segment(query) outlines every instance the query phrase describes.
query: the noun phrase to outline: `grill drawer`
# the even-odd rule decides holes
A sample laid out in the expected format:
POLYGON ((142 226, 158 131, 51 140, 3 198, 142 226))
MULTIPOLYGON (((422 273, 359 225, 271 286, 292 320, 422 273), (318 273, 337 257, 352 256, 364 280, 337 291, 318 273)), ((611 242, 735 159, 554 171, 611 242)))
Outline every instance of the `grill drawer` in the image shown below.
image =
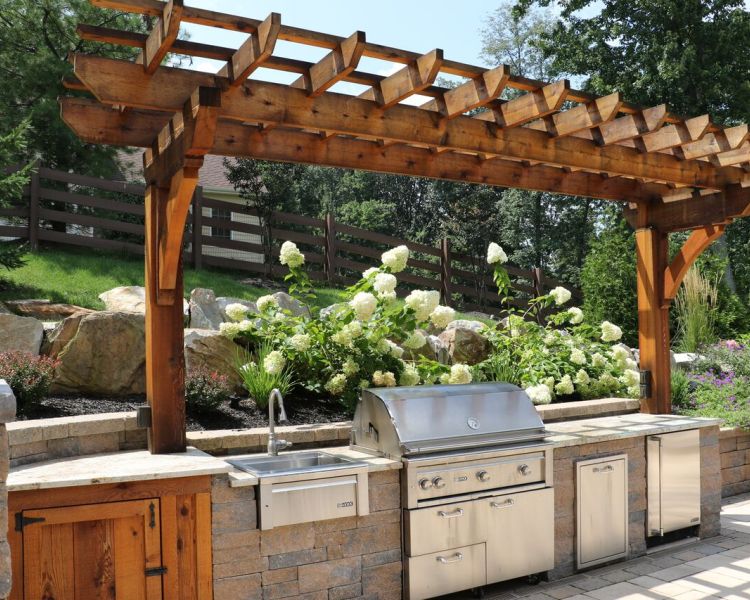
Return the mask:
POLYGON ((475 544, 413 558, 408 558, 406 562, 406 582, 410 600, 419 600, 481 586, 487 584, 486 571, 486 557, 485 544, 475 544))
POLYGON ((484 541, 487 533, 483 525, 486 521, 483 514, 482 501, 475 500, 420 509, 404 511, 405 545, 405 553, 411 556, 417 556, 456 547, 472 545, 484 541))

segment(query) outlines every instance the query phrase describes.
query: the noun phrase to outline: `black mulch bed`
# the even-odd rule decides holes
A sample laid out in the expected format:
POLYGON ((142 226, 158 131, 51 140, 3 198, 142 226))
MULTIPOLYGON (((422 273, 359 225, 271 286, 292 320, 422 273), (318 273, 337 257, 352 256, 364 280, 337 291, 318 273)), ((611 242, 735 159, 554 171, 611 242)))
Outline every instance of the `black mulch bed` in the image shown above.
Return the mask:
MULTIPOLYGON (((112 412, 134 411, 138 405, 145 403, 145 397, 141 396, 114 399, 71 396, 45 398, 39 406, 18 416, 18 420, 37 419, 112 412)), ((268 423, 268 410, 259 410, 253 401, 245 399, 225 402, 213 411, 203 414, 188 413, 187 426, 189 431, 224 429, 238 429, 258 427, 266 427, 268 423)), ((338 403, 289 398, 285 402, 289 425, 295 425, 343 421, 351 419, 351 414, 338 403)))

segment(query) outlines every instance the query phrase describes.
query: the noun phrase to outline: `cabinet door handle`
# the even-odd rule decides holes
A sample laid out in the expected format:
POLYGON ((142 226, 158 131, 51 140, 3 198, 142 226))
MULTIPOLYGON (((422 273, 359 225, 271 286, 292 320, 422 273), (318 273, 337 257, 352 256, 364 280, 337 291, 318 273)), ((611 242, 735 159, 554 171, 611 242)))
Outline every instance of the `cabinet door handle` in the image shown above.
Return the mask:
POLYGON ((610 472, 614 470, 614 468, 611 464, 603 467, 595 467, 593 470, 594 473, 610 472))
POLYGON ((448 564, 458 562, 463 560, 463 554, 460 552, 456 552, 452 557, 448 557, 440 556, 436 557, 436 561, 442 564, 448 564))
POLYGON ((493 508, 506 508, 514 505, 514 500, 512 499, 508 499, 502 502, 498 502, 494 501, 490 502, 490 506, 493 508))
POLYGON ((458 508, 451 512, 448 512, 441 510, 437 512, 438 516, 445 518, 455 518, 460 517, 464 515, 464 509, 458 508))

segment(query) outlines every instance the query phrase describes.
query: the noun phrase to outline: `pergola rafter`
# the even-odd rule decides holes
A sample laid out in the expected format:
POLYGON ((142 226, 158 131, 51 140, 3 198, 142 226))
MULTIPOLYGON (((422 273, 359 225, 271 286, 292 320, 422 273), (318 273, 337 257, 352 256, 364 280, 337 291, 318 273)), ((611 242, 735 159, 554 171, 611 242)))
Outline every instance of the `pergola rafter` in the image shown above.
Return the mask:
POLYGON ((720 128, 706 115, 686 119, 670 113, 666 105, 643 108, 627 102, 618 92, 599 97, 571 88, 569 81, 542 82, 515 75, 504 65, 489 69, 449 60, 439 48, 423 54, 372 43, 361 30, 344 37, 289 26, 275 13, 259 20, 187 6, 180 0, 90 0, 97 6, 157 17, 152 33, 145 35, 80 24, 77 32, 85 39, 142 49, 135 63, 79 54, 72 57, 75 75, 65 80, 67 88, 92 94, 93 98, 61 98, 62 118, 84 141, 146 148, 143 165, 147 183, 147 386, 153 417, 150 439, 153 452, 175 451, 184 448, 181 247, 184 224, 202 157, 208 153, 353 168, 544 191, 626 202, 626 216, 637 231, 641 367, 653 373, 652 392, 642 406, 654 413, 669 410, 669 304, 690 265, 733 219, 750 215, 750 137, 747 125, 720 128), (177 39, 181 22, 243 32, 249 36, 237 49, 177 39), (224 61, 216 75, 163 64, 169 52, 224 61), (318 62, 311 62, 274 55, 278 39, 329 50, 318 62), (676 259, 668 265, 666 244, 669 231, 695 230, 676 259), (260 80, 255 73, 260 67, 298 74, 290 86, 260 80), (362 56, 392 62, 397 68, 387 77, 360 69, 362 56), (342 81, 367 87, 358 96, 330 91, 342 81), (435 84, 441 73, 465 78, 452 90, 435 84), (417 106, 403 104, 415 94, 431 98, 417 106))

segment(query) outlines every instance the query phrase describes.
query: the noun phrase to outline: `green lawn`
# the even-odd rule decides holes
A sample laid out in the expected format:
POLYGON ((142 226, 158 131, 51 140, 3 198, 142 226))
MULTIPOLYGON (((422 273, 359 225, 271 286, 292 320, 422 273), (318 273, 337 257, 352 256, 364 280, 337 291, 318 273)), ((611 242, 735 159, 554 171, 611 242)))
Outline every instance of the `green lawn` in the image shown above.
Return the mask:
MULTIPOLYGON (((95 309, 105 308, 97 296, 103 292, 118 286, 143 285, 144 268, 143 259, 136 256, 85 249, 55 247, 42 249, 27 255, 25 267, 0 274, 0 301, 18 299, 45 298, 55 302, 62 302, 95 309)), ((244 284, 240 282, 253 274, 210 269, 197 270, 185 268, 185 284, 186 296, 194 287, 212 288, 218 296, 228 296, 252 300, 263 294, 268 294, 268 290, 244 284)), ((343 290, 330 288, 319 288, 317 304, 322 307, 340 301, 343 290)))

